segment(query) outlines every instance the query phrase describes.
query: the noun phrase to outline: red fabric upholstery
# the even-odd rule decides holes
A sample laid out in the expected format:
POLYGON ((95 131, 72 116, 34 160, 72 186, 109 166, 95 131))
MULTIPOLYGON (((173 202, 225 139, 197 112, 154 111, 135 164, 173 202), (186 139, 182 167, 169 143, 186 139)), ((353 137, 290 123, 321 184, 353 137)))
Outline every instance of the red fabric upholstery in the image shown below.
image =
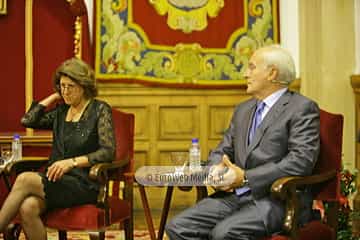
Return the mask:
POLYGON ((325 111, 321 110, 320 113, 320 146, 321 146, 319 158, 315 167, 314 173, 323 173, 327 171, 335 169, 338 173, 337 179, 334 180, 330 183, 325 185, 318 193, 315 197, 315 199, 322 200, 333 201, 337 201, 340 196, 340 178, 341 164, 342 146, 343 124, 343 119, 342 115, 338 115, 329 113, 325 111))
POLYGON ((298 239, 305 239, 309 240, 313 239, 320 240, 335 240, 336 238, 336 234, 334 230, 335 229, 333 229, 327 225, 319 221, 312 221, 312 222, 306 225, 302 228, 300 229, 299 234, 300 238, 298 239))
MULTIPOLYGON (((87 204, 72 208, 62 209, 55 210, 46 215, 45 220, 47 226, 51 228, 59 229, 74 230, 94 230, 99 229, 107 225, 105 222, 105 211, 91 204, 87 204)), ((129 218, 130 212, 130 204, 115 197, 109 198, 110 212, 110 224, 117 223, 129 218)))
MULTIPOLYGON (((299 229, 299 240, 336 240, 336 234, 334 230, 325 224, 324 224, 319 221, 314 221, 310 223, 299 229)), ((287 240, 291 239, 287 236, 279 235, 263 238, 260 240, 287 240)))
MULTIPOLYGON (((340 197, 340 179, 341 161, 342 145, 343 123, 343 115, 334 114, 321 110, 320 113, 320 155, 314 170, 314 174, 321 173, 331 170, 336 169, 338 174, 336 179, 322 186, 314 191, 314 198, 318 200, 329 201, 339 201, 340 197)), ((299 235, 297 240, 336 240, 336 231, 321 221, 312 221, 299 229, 299 235)), ((280 235, 273 236, 260 239, 262 240, 289 240, 291 237, 280 235)))
MULTIPOLYGON (((108 198, 109 215, 109 219, 106 219, 105 210, 90 204, 64 209, 55 210, 47 214, 44 219, 46 226, 60 230, 96 230, 103 229, 109 225, 131 219, 132 222, 132 195, 130 200, 119 199, 119 181, 126 179, 123 177, 124 171, 119 171, 112 173, 117 180, 113 182, 112 196, 108 198)), ((133 164, 134 148, 133 138, 134 136, 134 115, 121 112, 113 109, 113 119, 115 128, 116 146, 116 162, 128 156, 130 161, 126 168, 126 173, 133 173, 134 162, 133 164)))
MULTIPOLYGON (((125 172, 130 173, 134 173, 134 159, 133 161, 134 153, 134 114, 125 114, 115 109, 113 109, 112 113, 115 126, 116 150, 116 159, 124 159, 128 156, 131 160, 125 169, 125 172)), ((119 192, 119 184, 113 184, 112 192, 114 196, 118 196, 119 192)), ((115 173, 118 177, 119 180, 123 181, 124 180, 123 170, 119 170, 119 172, 115 173)))

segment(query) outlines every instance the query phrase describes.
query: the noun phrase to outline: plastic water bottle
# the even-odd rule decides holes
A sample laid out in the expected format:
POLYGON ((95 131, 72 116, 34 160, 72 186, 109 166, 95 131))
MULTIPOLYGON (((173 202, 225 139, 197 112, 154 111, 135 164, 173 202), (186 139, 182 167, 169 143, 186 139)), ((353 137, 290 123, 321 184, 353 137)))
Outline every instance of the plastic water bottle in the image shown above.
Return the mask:
POLYGON ((189 150, 189 163, 190 171, 195 171, 200 169, 201 165, 201 153, 198 138, 194 138, 193 137, 191 146, 189 150))
POLYGON ((13 154, 12 160, 17 161, 22 159, 22 145, 21 141, 20 136, 19 134, 14 134, 13 140, 12 143, 12 156, 13 154))

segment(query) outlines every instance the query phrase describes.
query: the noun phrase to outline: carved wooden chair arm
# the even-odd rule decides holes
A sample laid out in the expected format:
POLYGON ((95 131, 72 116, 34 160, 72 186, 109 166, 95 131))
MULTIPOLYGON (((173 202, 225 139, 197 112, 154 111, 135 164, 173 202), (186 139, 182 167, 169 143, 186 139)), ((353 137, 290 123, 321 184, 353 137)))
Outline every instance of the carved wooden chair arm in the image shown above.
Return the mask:
MULTIPOLYGON (((89 178, 95 180, 100 183, 100 187, 98 196, 97 201, 97 206, 103 208, 108 212, 107 200, 109 192, 109 180, 120 180, 120 172, 123 171, 125 176, 125 168, 129 162, 128 156, 126 159, 118 160, 114 162, 108 163, 99 163, 92 166, 89 172, 89 178)), ((127 190, 129 183, 126 182, 126 175, 125 177, 125 198, 130 195, 129 190, 127 190)), ((132 185, 130 182, 131 187, 132 189, 132 185)))
POLYGON ((134 183, 135 179, 135 175, 134 172, 126 172, 125 174, 124 172, 124 177, 126 182, 130 183, 134 183))
POLYGON ((111 176, 111 174, 108 174, 114 171, 119 171, 119 169, 126 167, 126 166, 129 162, 129 158, 127 157, 126 159, 122 159, 122 160, 109 163, 99 163, 92 166, 89 172, 89 176, 91 179, 99 181, 100 183, 104 183, 108 181, 109 180, 118 180, 115 176, 111 176))
POLYGON ((271 189, 271 193, 273 197, 280 199, 286 202, 286 211, 283 226, 283 231, 287 234, 293 237, 297 236, 298 225, 296 221, 297 220, 299 205, 296 190, 300 188, 308 185, 312 185, 324 183, 336 177, 336 170, 332 170, 325 173, 321 174, 314 175, 302 177, 296 177, 298 176, 280 178, 273 183, 271 189))

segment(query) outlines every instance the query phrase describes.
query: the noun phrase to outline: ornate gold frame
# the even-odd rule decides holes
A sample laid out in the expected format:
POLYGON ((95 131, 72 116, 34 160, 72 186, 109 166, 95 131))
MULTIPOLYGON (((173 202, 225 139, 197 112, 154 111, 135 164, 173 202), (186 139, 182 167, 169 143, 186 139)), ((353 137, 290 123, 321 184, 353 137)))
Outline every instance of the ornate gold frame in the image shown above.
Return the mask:
POLYGON ((0 15, 4 15, 7 14, 7 0, 0 0, 0 15))

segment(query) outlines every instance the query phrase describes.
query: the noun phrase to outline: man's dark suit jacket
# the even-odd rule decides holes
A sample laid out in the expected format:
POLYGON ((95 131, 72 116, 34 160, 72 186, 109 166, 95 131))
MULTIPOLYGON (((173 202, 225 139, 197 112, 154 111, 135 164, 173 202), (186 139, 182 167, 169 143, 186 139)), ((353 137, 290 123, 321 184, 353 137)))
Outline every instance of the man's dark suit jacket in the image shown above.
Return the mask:
MULTIPOLYGON (((227 148, 233 151, 233 162, 245 171, 258 212, 253 214, 259 214, 263 217, 265 226, 269 229, 280 229, 284 216, 284 204, 270 196, 270 189, 272 184, 276 179, 287 176, 300 175, 310 175, 317 160, 320 146, 319 133, 319 109, 316 103, 305 97, 297 93, 286 91, 272 107, 266 115, 261 124, 257 130, 252 142, 248 146, 248 133, 250 128, 251 122, 256 106, 256 99, 251 99, 237 106, 233 115, 230 126, 225 132, 223 140, 210 154, 209 158, 210 164, 218 163, 227 148)), ((303 193, 303 202, 308 204, 308 211, 311 211, 311 197, 309 193, 303 193)))

